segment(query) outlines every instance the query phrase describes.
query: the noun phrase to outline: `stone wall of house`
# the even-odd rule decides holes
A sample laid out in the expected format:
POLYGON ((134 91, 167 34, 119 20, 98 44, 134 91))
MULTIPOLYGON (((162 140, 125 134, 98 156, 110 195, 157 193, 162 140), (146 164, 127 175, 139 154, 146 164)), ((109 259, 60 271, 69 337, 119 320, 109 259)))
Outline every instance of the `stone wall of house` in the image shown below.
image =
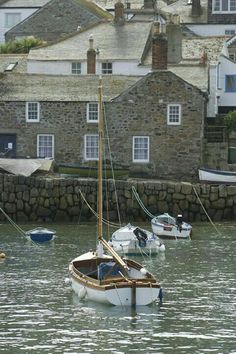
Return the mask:
MULTIPOLYGON (((192 221, 206 221, 208 218, 202 206, 202 204, 213 221, 226 220, 232 220, 236 215, 236 186, 225 186, 227 185, 216 186, 184 183, 176 182, 130 180, 128 181, 116 181, 116 189, 112 180, 108 180, 107 185, 107 199, 104 195, 104 209, 109 211, 109 217, 105 212, 104 217, 110 220, 118 220, 116 194, 118 197, 118 203, 122 222, 143 221, 149 220, 146 215, 138 203, 132 192, 132 186, 134 186, 146 208, 154 215, 165 212, 175 215, 182 213, 185 220, 192 221), (105 200, 109 200, 109 209, 106 208, 105 200)), ((26 177, 0 174, 0 206, 9 217, 18 222, 64 222, 95 221, 95 218, 88 205, 94 210, 97 210, 97 180, 32 177, 26 177), (82 192, 88 204, 84 203, 81 193, 82 192)), ((0 212, 0 220, 4 222, 5 216, 0 212)))
MULTIPOLYGON (((105 103, 105 116, 107 120, 106 124, 108 128, 109 140, 113 163, 118 167, 128 168, 133 176, 163 179, 197 181, 198 169, 201 165, 202 147, 202 129, 204 117, 204 109, 205 99, 200 91, 172 73, 164 70, 150 73, 136 84, 112 101, 105 103), (145 162, 133 162, 133 140, 134 136, 149 137, 149 160, 145 162), (167 120, 168 104, 181 105, 181 124, 168 124, 167 120)), ((55 154, 54 158, 57 163, 78 164, 82 166, 91 166, 91 161, 86 161, 84 157, 85 141, 85 134, 97 134, 98 130, 97 123, 87 122, 86 109, 87 102, 78 102, 44 101, 40 102, 40 122, 26 122, 26 102, 12 101, 10 102, 0 102, 1 134, 16 134, 17 157, 24 157, 28 156, 33 158, 37 156, 37 134, 52 134, 54 138, 55 154)), ((111 158, 107 155, 106 159, 111 158)))
POLYGON ((220 143, 210 143, 205 141, 204 145, 203 154, 203 166, 201 167, 206 167, 214 169, 225 170, 229 170, 228 161, 228 142, 220 143))
POLYGON ((123 163, 127 165, 132 173, 136 173, 138 177, 142 176, 146 176, 158 179, 198 181, 198 169, 202 164, 202 144, 204 113, 204 98, 198 89, 192 86, 172 73, 163 70, 155 72, 141 80, 128 91, 116 98, 107 108, 107 116, 119 118, 109 122, 110 134, 116 153, 113 160, 118 163, 123 163), (149 163, 134 163, 132 160, 132 155, 126 153, 132 150, 132 136, 148 136, 150 140, 150 159, 149 163), (181 124, 171 125, 167 123, 168 104, 180 105, 181 109, 181 124))

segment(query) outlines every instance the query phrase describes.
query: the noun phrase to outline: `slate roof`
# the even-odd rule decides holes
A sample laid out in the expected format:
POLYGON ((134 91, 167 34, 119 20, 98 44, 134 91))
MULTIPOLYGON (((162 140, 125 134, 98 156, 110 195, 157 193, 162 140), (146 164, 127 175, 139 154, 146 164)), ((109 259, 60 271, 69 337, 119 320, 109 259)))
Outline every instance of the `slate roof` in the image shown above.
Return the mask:
MULTIPOLYGON (((193 17, 191 14, 192 9, 192 5, 188 4, 188 0, 179 0, 175 1, 161 0, 156 1, 157 8, 157 12, 161 14, 162 13, 179 14, 181 23, 207 23, 208 0, 201 0, 201 5, 202 11, 201 15, 197 17, 193 17)), ((144 4, 144 0, 131 0, 125 1, 123 0, 124 5, 126 10, 126 2, 130 3, 130 10, 127 10, 128 13, 132 13, 132 10, 140 10, 140 12, 135 13, 134 19, 140 20, 145 18, 151 20, 153 19, 153 12, 151 9, 147 10, 147 9, 143 10, 144 4), (148 15, 148 11, 150 11, 150 15, 148 15)), ((98 4, 103 7, 107 9, 114 9, 114 5, 118 0, 93 0, 98 4)))
POLYGON ((143 22, 127 22, 123 25, 114 25, 113 22, 108 22, 104 23, 101 23, 66 39, 57 43, 40 48, 31 50, 28 59, 41 60, 87 60, 87 51, 89 48, 89 38, 91 34, 93 34, 94 42, 94 48, 99 48, 99 53, 97 56, 97 60, 136 60, 141 58, 151 27, 151 23, 143 22))
MULTIPOLYGON (((70 76, 38 75, 22 74, 8 74, 0 74, 0 101, 67 101, 84 101, 98 101, 98 91, 99 77, 98 75, 70 76)), ((103 97, 104 101, 109 101, 127 89, 139 80, 140 76, 106 76, 104 75, 102 79, 103 89, 103 97)))
POLYGON ((113 17, 110 13, 100 7, 91 1, 83 0, 50 0, 47 4, 30 16, 7 32, 6 37, 16 36, 33 35, 48 41, 55 41, 72 33, 77 31, 78 26, 82 27, 86 27, 104 20, 112 19, 113 17))
POLYGON ((40 7, 45 5, 50 0, 2 0, 2 1, 0 0, 0 6, 3 7, 16 7, 25 8, 40 7))
POLYGON ((14 69, 14 73, 26 73, 27 69, 27 58, 28 54, 0 54, 0 72, 4 72, 10 63, 17 63, 16 67, 14 69))

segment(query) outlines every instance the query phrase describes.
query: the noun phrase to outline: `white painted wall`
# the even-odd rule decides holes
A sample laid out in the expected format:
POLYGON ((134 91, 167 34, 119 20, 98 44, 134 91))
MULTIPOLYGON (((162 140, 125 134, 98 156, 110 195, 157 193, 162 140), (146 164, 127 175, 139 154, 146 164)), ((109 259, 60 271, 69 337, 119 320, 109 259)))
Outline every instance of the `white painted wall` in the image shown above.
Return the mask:
POLYGON ((209 73, 210 77, 209 87, 210 93, 208 105, 208 117, 215 117, 218 111, 217 107, 224 106, 236 106, 236 92, 225 92, 225 75, 236 75, 236 63, 221 55, 219 58, 219 61, 217 65, 211 65, 209 73))
POLYGON ((210 93, 208 98, 207 113, 207 117, 212 117, 212 118, 216 117, 217 113, 218 113, 217 94, 217 65, 210 65, 209 72, 209 89, 210 93))
POLYGON ((4 35, 11 27, 6 28, 5 25, 5 14, 8 13, 20 13, 21 15, 21 22, 26 18, 28 17, 36 11, 39 9, 37 8, 0 8, 0 43, 5 43, 5 37, 4 35))
POLYGON ((236 75, 236 63, 222 56, 220 56, 220 69, 219 76, 220 90, 218 90, 219 96, 220 96, 219 101, 219 106, 236 106, 236 92, 225 92, 225 76, 228 75, 236 75))
MULTIPOLYGON (((71 61, 50 61, 30 60, 27 64, 27 72, 31 74, 38 74, 59 75, 71 75, 71 61)), ((151 66, 147 67, 139 66, 137 61, 113 61, 113 75, 145 75, 151 70, 151 66)), ((87 72, 87 62, 82 60, 81 65, 81 74, 86 76, 87 72)), ((101 62, 97 61, 96 70, 96 74, 101 74, 101 62)))
POLYGON ((186 26, 192 31, 198 35, 203 36, 220 36, 225 35, 225 31, 228 30, 234 30, 236 35, 236 24, 228 24, 230 25, 224 24, 220 24, 216 25, 210 24, 187 24, 186 26))

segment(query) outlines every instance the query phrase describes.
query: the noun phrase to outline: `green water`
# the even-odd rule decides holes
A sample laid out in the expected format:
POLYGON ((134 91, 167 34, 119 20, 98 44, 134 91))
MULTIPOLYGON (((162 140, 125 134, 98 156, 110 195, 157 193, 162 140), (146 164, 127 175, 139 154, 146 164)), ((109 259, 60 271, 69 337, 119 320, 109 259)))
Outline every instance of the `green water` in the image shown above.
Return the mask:
MULTIPOLYGON (((68 283, 68 264, 71 259, 93 247, 95 242, 96 225, 45 225, 57 230, 57 238, 53 242, 39 246, 29 243, 8 224, 0 225, 0 247, 7 255, 6 261, 0 261, 0 352, 16 354, 21 353, 84 353, 112 353, 116 354, 147 353, 226 353, 236 353, 236 224, 227 223, 216 226, 221 233, 219 236, 210 224, 194 224, 193 241, 165 241, 166 252, 151 259, 135 258, 146 266, 161 282, 164 294, 163 304, 134 309, 104 306, 79 301, 68 283)), ((34 225, 19 225, 25 230, 32 229, 34 225)), ((150 229, 149 224, 143 226, 150 229)))

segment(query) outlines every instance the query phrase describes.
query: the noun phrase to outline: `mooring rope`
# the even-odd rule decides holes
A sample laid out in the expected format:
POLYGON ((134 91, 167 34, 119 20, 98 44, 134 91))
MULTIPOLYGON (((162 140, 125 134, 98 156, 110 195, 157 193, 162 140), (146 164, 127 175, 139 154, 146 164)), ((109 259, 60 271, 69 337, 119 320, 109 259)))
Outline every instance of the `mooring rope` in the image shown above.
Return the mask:
POLYGON ((143 210, 150 218, 154 218, 155 216, 149 212, 147 208, 144 205, 137 192, 134 186, 132 186, 132 191, 138 203, 143 210))
MULTIPOLYGON (((26 232, 16 224, 2 208, 0 208, 0 210, 12 226, 19 232, 20 232, 21 235, 28 239, 27 236, 26 232)), ((30 239, 33 244, 37 246, 40 246, 32 240, 30 239)))
MULTIPOLYGON (((98 218, 98 214, 96 212, 91 206, 86 199, 81 190, 80 188, 79 190, 80 194, 82 198, 87 206, 96 217, 98 218)), ((112 227, 120 227, 120 225, 115 223, 112 223, 107 220, 103 218, 102 220, 104 224, 108 225, 112 227)))
POLYGON ((200 204, 208 219, 218 234, 218 235, 222 235, 215 225, 211 219, 204 206, 198 194, 194 185, 192 185, 193 189, 198 200, 200 204))

